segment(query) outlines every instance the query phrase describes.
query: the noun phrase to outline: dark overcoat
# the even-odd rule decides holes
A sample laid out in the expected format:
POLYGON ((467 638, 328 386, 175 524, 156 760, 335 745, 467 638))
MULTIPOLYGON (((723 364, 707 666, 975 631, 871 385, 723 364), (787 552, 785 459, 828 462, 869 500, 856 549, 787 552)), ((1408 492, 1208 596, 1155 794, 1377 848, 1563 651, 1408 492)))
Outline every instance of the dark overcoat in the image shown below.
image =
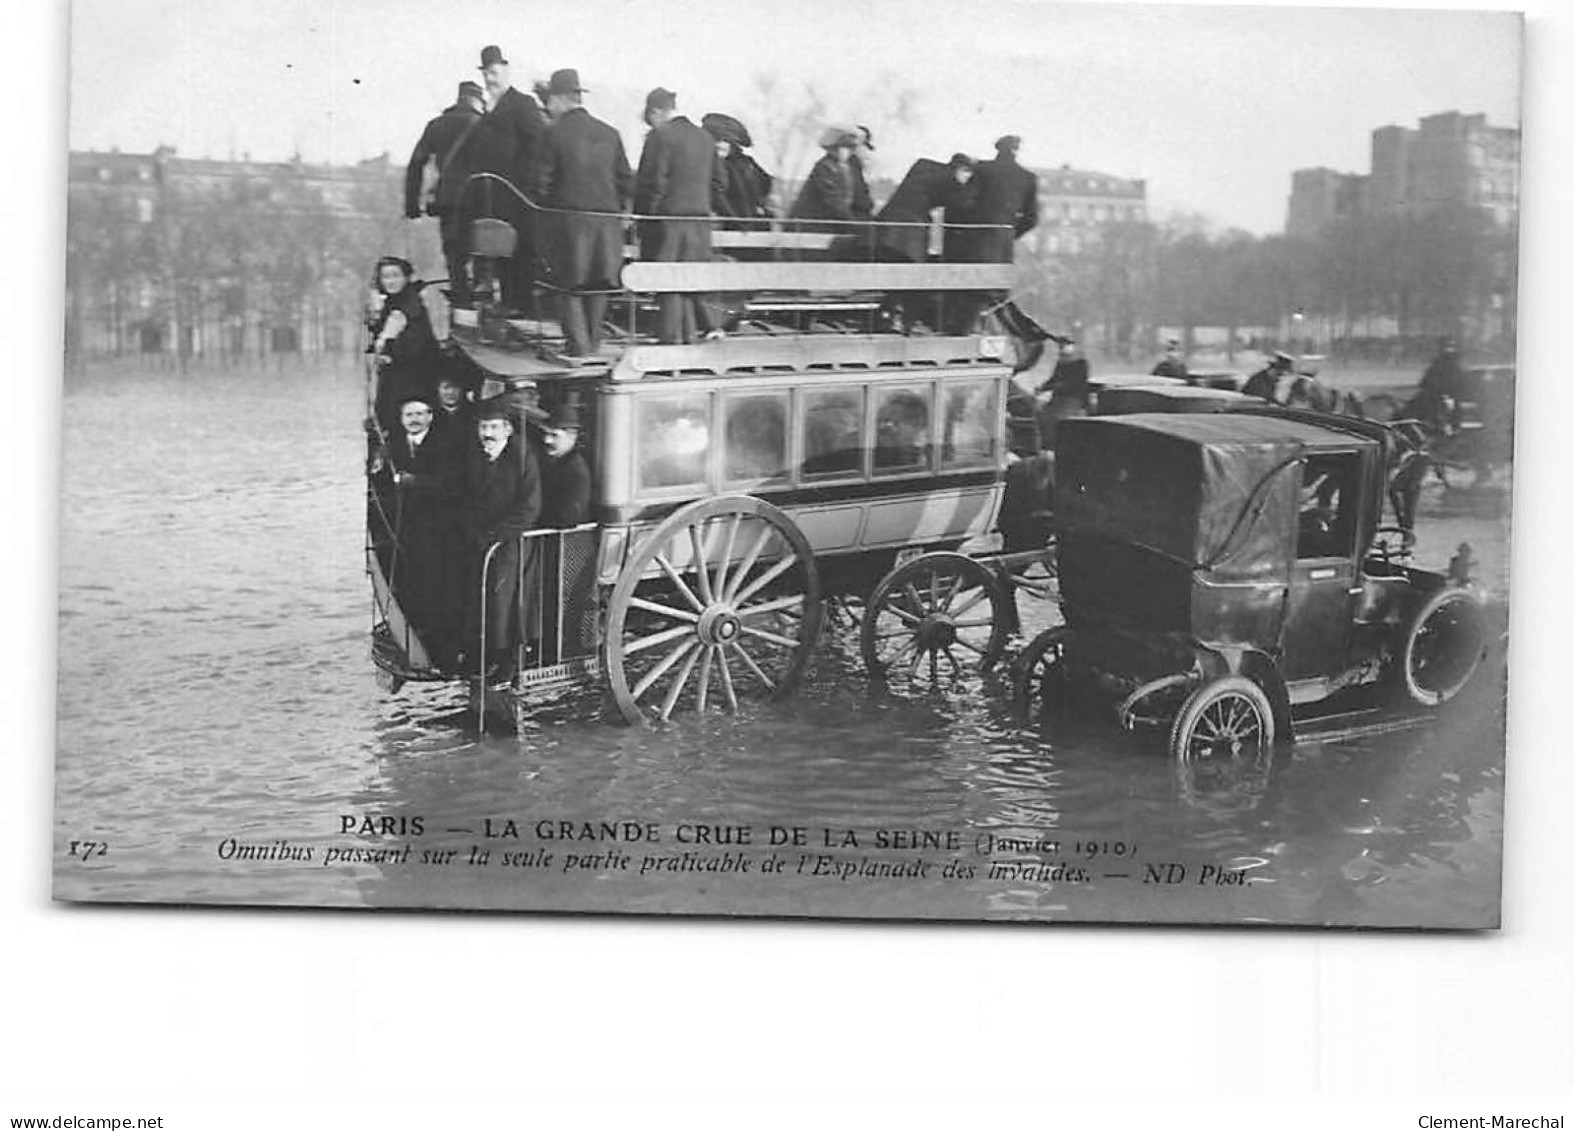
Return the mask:
POLYGON ((507 177, 522 191, 528 191, 539 144, 547 128, 545 118, 535 98, 510 86, 486 115, 485 128, 488 142, 487 153, 495 167, 488 170, 507 177))
POLYGON ((583 454, 576 447, 560 458, 548 456, 541 461, 543 506, 541 521, 543 527, 563 529, 577 526, 589 521, 591 496, 591 475, 583 454))
POLYGON ((985 230, 961 234, 959 258, 977 262, 1011 262, 1014 257, 1014 241, 1037 225, 1038 217, 1038 179, 1035 174, 1019 165, 1011 155, 1005 153, 979 163, 973 181, 975 199, 967 223, 1004 226, 1010 230, 985 230))
POLYGON ((432 211, 440 215, 454 207, 469 176, 479 169, 484 146, 479 135, 483 117, 468 106, 456 104, 428 122, 412 153, 406 172, 405 185, 405 215, 413 219, 421 214, 421 191, 424 173, 429 162, 436 161, 438 168, 435 198, 432 211))
MULTIPOLYGON (((851 220, 855 218, 853 210, 854 186, 850 164, 838 162, 832 153, 826 152, 814 165, 791 209, 790 216, 796 220, 851 220)), ((840 234, 849 234, 851 229, 836 225, 824 225, 825 229, 840 234)), ((813 230, 813 225, 801 225, 802 230, 813 230)))
POLYGON ((960 206, 965 203, 967 186, 957 183, 950 165, 929 159, 919 159, 910 169, 875 219, 882 223, 911 225, 878 232, 877 239, 882 248, 907 261, 922 262, 928 255, 930 215, 935 208, 960 206))
POLYGON ((735 147, 730 154, 719 162, 722 172, 720 189, 713 194, 712 211, 717 215, 731 218, 750 219, 768 216, 770 212, 768 204, 773 178, 748 154, 735 147))
POLYGON ((539 634, 539 609, 531 599, 535 586, 535 548, 532 540, 522 549, 518 535, 538 526, 542 503, 541 482, 535 453, 516 435, 494 461, 477 445, 466 463, 464 505, 461 511, 461 531, 473 554, 466 619, 465 647, 473 647, 481 632, 480 586, 485 555, 492 544, 499 545, 484 576, 486 596, 486 651, 493 654, 539 634))
POLYGON ((571 214, 549 214, 548 256, 554 285, 562 289, 616 287, 621 270, 623 255, 621 214, 631 201, 634 177, 618 131, 575 106, 553 123, 544 133, 535 174, 535 198, 545 206, 571 214), (572 215, 577 211, 603 215, 572 215))
POLYGON ((458 648, 464 584, 463 559, 454 553, 457 528, 455 505, 460 493, 461 448, 459 436, 431 428, 413 451, 407 434, 391 436, 386 449, 391 468, 404 474, 391 499, 398 550, 389 573, 390 584, 412 626, 440 667, 449 664, 458 648))

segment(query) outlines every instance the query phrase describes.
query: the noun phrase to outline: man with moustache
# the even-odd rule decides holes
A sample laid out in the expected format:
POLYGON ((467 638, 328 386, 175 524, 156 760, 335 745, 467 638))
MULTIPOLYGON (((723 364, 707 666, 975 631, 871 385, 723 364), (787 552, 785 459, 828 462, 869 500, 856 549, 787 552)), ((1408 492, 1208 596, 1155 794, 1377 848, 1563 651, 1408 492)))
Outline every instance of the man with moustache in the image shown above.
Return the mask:
POLYGON ((518 433, 502 397, 478 405, 476 432, 479 445, 470 452, 466 467, 459 530, 475 564, 470 574, 463 646, 468 651, 485 643, 472 665, 492 683, 506 682, 516 673, 515 655, 520 643, 537 635, 538 610, 528 608, 520 618, 520 577, 525 577, 525 594, 533 588, 535 545, 521 542, 519 535, 537 527, 542 507, 541 481, 535 453, 526 446, 524 434, 518 433), (481 595, 485 593, 484 625, 481 595))
POLYGON ((455 535, 454 506, 459 496, 460 438, 434 426, 434 410, 425 396, 406 397, 400 408, 401 435, 391 437, 385 450, 393 488, 391 519, 397 541, 397 556, 389 565, 389 581, 411 626, 439 668, 451 667, 459 647, 459 576, 455 570, 452 548, 455 535))
MULTIPOLYGON (((480 66, 490 106, 484 125, 488 151, 494 166, 489 170, 505 177, 521 191, 528 193, 533 178, 538 149, 547 125, 536 99, 512 86, 509 65, 498 45, 490 45, 482 49, 480 66)), ((516 230, 517 244, 508 270, 502 278, 504 304, 513 309, 533 314, 533 286, 538 274, 539 224, 536 215, 506 190, 497 189, 491 194, 499 215, 510 222, 516 230)))
MULTIPOLYGON (((711 258, 710 216, 712 195, 725 191, 726 183, 711 135, 677 111, 675 92, 658 87, 647 94, 644 117, 651 130, 646 137, 636 178, 634 210, 638 215, 660 217, 642 226, 641 258, 658 262, 708 262, 711 258)), ((658 298, 661 343, 691 343, 716 331, 702 295, 663 293, 658 298)))
POLYGON ((583 89, 577 70, 566 68, 554 72, 548 84, 548 110, 553 122, 542 137, 534 184, 537 201, 556 211, 548 217, 546 257, 554 287, 561 291, 561 312, 566 354, 574 361, 594 360, 599 353, 609 293, 618 287, 623 259, 623 217, 632 196, 634 177, 618 132, 583 109, 583 89))

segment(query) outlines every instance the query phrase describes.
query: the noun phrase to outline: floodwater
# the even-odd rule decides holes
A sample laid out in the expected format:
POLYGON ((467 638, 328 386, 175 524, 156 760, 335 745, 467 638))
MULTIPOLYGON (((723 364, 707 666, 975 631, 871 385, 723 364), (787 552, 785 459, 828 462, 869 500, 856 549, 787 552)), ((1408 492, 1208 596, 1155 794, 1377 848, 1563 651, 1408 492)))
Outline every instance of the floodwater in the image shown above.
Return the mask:
MULTIPOLYGON (((1031 718, 1017 712, 1003 683, 975 675, 913 700, 879 692, 861 673, 854 633, 830 630, 796 699, 644 731, 609 722, 595 689, 546 704, 515 738, 475 733, 461 688, 408 686, 391 696, 379 689, 369 657, 370 598, 364 574, 359 375, 351 364, 182 375, 100 370, 68 378, 65 402, 55 894, 67 900, 850 916, 1476 927, 1497 922, 1503 803, 1503 642, 1462 699, 1421 723, 1302 738, 1267 766, 1229 781, 1186 781, 1157 749, 1097 720, 1031 718)), ((1507 581, 1506 493, 1428 488, 1417 561, 1440 568, 1461 541, 1471 541, 1500 614, 1507 581)), ((1025 608, 1029 628, 1052 622, 1050 607, 1025 608)))

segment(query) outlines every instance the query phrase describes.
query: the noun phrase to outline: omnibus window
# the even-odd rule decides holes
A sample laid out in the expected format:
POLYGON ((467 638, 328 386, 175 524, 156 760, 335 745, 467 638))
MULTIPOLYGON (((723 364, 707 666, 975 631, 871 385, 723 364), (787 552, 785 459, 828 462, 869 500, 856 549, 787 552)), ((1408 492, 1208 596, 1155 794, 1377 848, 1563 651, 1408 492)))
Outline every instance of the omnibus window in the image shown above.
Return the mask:
POLYGON ((996 410, 996 383, 992 380, 944 385, 944 408, 941 459, 944 467, 993 466, 995 457, 997 415, 996 410))
POLYGON ((862 431, 864 411, 863 389, 854 387, 805 391, 802 395, 803 417, 803 451, 802 478, 806 480, 822 479, 860 474, 862 469, 862 431))
POLYGON ((644 490, 705 485, 710 436, 708 395, 698 394, 641 398, 637 403, 636 436, 639 449, 638 466, 638 488, 644 490))
POLYGON ((762 393, 729 397, 724 402, 725 433, 724 476, 727 481, 755 481, 783 477, 787 471, 786 429, 788 402, 787 393, 762 393))
POLYGON ((930 461, 930 420, 929 389, 925 387, 879 388, 875 417, 874 466, 877 475, 927 469, 930 461))
POLYGON ((1360 466, 1358 453, 1335 453, 1308 457, 1303 463, 1298 516, 1297 559, 1305 559, 1353 556, 1359 493, 1357 489, 1360 466))

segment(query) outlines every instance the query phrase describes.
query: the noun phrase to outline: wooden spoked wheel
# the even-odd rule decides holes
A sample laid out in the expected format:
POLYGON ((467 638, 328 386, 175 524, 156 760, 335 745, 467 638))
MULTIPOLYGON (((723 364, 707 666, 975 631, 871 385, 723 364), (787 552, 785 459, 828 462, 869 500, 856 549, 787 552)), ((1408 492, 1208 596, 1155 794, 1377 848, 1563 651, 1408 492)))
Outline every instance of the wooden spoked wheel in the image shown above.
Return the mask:
POLYGON ((891 681, 902 679, 912 682, 927 680, 932 685, 967 673, 985 671, 1001 657, 1011 616, 1005 604, 1009 600, 992 571, 961 553, 939 552, 917 557, 886 576, 871 595, 861 629, 861 649, 869 675, 891 681))
POLYGON ((694 503, 669 516, 631 555, 608 601, 604 655, 610 691, 622 716, 632 724, 666 720, 679 710, 735 709, 744 695, 780 696, 791 692, 802 673, 818 633, 822 607, 819 577, 812 550, 800 530, 782 510, 750 496, 726 496, 694 503))

